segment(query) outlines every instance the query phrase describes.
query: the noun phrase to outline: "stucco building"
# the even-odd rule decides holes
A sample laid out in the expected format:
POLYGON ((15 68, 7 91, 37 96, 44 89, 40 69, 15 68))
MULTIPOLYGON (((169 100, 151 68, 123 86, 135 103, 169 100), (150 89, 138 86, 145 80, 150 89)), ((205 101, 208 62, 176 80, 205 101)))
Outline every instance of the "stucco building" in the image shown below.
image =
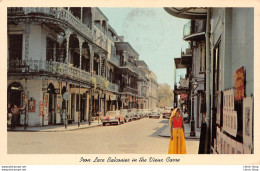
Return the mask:
POLYGON ((105 115, 107 110, 116 110, 124 108, 137 108, 139 71, 137 66, 137 62, 139 55, 129 43, 124 41, 123 37, 117 35, 116 31, 109 25, 107 17, 97 8, 79 7, 56 8, 56 7, 37 8, 31 7, 26 8, 20 7, 8 8, 8 51, 7 58, 8 62, 7 75, 8 73, 7 89, 8 93, 7 102, 21 106, 26 102, 26 110, 20 113, 20 124, 24 125, 25 122, 28 126, 40 126, 52 124, 63 124, 66 117, 69 123, 77 122, 90 121, 98 118, 98 114, 105 115))

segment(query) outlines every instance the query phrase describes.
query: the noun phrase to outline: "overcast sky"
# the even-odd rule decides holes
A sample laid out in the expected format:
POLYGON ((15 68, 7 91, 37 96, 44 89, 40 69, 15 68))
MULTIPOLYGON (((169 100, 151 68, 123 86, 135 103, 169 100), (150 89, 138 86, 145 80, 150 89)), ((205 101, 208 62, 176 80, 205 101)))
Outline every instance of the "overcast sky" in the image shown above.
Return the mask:
MULTIPOLYGON (((158 83, 165 83, 169 84, 173 88, 174 86, 174 57, 180 57, 181 53, 181 49, 185 49, 187 47, 187 43, 183 41, 183 27, 189 20, 181 19, 177 18, 170 15, 162 8, 100 8, 109 20, 109 24, 112 26, 119 36, 124 36, 124 41, 129 42, 134 49, 139 53, 139 59, 145 61, 150 69, 156 74, 158 83)), ((177 73, 177 76, 182 75, 183 75, 183 71, 177 73)), ((178 80, 178 77, 175 79, 178 80)))

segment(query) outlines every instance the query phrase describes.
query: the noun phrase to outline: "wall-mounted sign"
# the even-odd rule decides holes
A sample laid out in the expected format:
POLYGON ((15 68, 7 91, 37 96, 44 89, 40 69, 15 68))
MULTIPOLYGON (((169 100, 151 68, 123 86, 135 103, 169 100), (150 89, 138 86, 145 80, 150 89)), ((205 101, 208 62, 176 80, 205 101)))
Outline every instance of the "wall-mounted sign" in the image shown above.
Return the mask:
POLYGON ((242 67, 238 69, 234 74, 235 91, 235 99, 236 101, 241 100, 244 98, 244 87, 245 89, 244 82, 244 67, 242 67))
POLYGON ((42 116, 43 116, 43 102, 41 100, 39 103, 39 115, 42 116))
POLYGON ((183 100, 188 100, 188 94, 186 93, 182 93, 180 97, 182 101, 183 100))
POLYGON ((28 100, 28 112, 35 112, 35 100, 28 100))

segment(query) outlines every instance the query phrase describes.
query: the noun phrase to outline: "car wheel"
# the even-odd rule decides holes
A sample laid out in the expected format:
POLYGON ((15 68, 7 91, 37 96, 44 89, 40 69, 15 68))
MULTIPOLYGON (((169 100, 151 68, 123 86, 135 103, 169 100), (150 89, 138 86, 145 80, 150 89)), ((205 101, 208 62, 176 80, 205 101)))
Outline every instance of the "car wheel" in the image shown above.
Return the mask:
POLYGON ((103 123, 103 126, 107 125, 105 124, 107 123, 103 123))

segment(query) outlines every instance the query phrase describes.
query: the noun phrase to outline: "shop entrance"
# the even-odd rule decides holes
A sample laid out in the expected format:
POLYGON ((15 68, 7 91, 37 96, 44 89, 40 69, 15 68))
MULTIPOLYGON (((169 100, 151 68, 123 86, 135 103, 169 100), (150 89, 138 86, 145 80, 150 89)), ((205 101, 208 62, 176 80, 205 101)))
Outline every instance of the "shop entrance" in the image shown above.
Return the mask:
POLYGON ((51 83, 50 83, 47 90, 47 93, 49 93, 49 102, 48 117, 48 123, 55 124, 55 119, 56 121, 55 114, 55 89, 53 84, 51 83))
POLYGON ((8 104, 12 104, 11 105, 15 104, 19 107, 21 107, 22 106, 21 101, 22 100, 21 97, 23 90, 23 89, 20 83, 15 82, 13 83, 12 83, 8 86, 7 99, 8 104))
MULTIPOLYGON (((22 101, 22 94, 24 94, 23 89, 20 83, 14 82, 15 83, 11 83, 8 87, 7 98, 7 103, 11 105, 11 106, 13 105, 17 105, 18 107, 22 107, 23 102, 22 101)), ((20 116, 19 114, 19 119, 17 119, 17 122, 19 122, 14 124, 19 125, 20 125, 20 116)), ((23 112, 25 111, 20 111, 23 112)))

